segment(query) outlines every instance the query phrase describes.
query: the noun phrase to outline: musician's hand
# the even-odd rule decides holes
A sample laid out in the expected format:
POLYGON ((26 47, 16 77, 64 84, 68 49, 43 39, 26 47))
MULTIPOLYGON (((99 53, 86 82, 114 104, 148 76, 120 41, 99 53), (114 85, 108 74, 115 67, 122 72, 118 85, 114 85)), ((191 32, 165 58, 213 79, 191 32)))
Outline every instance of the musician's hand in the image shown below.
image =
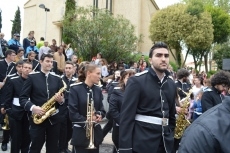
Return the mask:
POLYGON ((56 101, 60 104, 62 104, 64 101, 64 97, 63 93, 59 94, 60 93, 56 93, 55 96, 55 101, 56 101))
POLYGON ((6 110, 3 108, 1 108, 1 113, 4 114, 6 113, 6 110))
POLYGON ((177 114, 184 113, 184 114, 188 114, 188 110, 186 108, 183 113, 182 110, 183 112, 183 108, 176 106, 176 110, 177 114))
POLYGON ((34 106, 32 110, 33 113, 38 115, 41 116, 45 114, 45 111, 39 106, 34 106))
POLYGON ((96 121, 97 123, 101 121, 102 120, 102 116, 98 114, 96 114, 96 121))
POLYGON ((4 82, 0 82, 0 89, 4 86, 4 82))

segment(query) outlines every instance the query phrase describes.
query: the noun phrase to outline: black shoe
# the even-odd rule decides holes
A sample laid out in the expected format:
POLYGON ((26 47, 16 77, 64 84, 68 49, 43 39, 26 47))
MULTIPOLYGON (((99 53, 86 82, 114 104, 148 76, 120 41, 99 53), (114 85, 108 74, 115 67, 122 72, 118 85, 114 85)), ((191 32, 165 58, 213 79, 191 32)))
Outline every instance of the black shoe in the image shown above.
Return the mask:
POLYGON ((6 151, 7 149, 7 143, 2 143, 1 147, 2 151, 6 151))

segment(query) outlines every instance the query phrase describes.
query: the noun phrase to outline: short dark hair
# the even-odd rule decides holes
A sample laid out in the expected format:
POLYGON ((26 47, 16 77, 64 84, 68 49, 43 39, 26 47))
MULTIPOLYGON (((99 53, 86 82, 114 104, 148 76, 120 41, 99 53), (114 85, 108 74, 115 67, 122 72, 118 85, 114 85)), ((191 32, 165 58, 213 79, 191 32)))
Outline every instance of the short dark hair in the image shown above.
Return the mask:
POLYGON ((177 72, 177 79, 182 79, 184 77, 188 77, 190 75, 188 70, 181 68, 183 69, 179 69, 177 72))
POLYGON ((153 52, 154 50, 160 48, 164 48, 168 50, 168 47, 166 43, 162 42, 156 42, 151 48, 149 52, 149 58, 152 58, 153 52))
POLYGON ((28 56, 31 56, 33 54, 37 55, 36 54, 34 51, 30 51, 28 54, 28 56))
POLYGON ((46 57, 49 58, 53 58, 53 55, 49 54, 42 54, 41 59, 40 57, 41 62, 42 60, 43 62, 46 57))
POLYGON ((44 37, 41 37, 40 40, 43 41, 44 41, 44 37))
POLYGON ((16 53, 14 50, 10 49, 8 49, 5 53, 5 57, 7 57, 7 56, 12 54, 13 53, 17 54, 16 53))
POLYGON ((220 71, 218 72, 211 77, 211 85, 213 86, 218 85, 222 85, 223 84, 229 86, 230 84, 230 79, 229 81, 230 77, 230 73, 225 71, 220 71))
POLYGON ((73 66, 74 66, 74 63, 71 61, 66 61, 65 65, 66 64, 69 64, 73 66))
POLYGON ((18 60, 20 61, 16 62, 16 66, 21 65, 23 65, 24 61, 22 60, 18 60))
POLYGON ((21 51, 25 52, 26 51, 22 48, 19 48, 17 52, 18 53, 22 52, 21 51))
POLYGON ((25 61, 24 63, 23 61, 23 67, 25 63, 26 64, 32 65, 33 68, 33 66, 32 62, 25 61))

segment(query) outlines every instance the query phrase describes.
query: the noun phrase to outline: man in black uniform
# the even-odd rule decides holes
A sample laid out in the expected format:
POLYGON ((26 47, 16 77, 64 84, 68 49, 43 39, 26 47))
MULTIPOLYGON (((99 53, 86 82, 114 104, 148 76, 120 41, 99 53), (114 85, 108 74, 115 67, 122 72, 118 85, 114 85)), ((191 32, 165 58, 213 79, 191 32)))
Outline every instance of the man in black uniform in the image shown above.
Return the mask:
POLYGON ((68 104, 69 89, 71 84, 76 83, 77 79, 78 78, 73 77, 74 68, 74 64, 72 62, 68 61, 67 60, 65 67, 65 75, 62 76, 63 81, 66 83, 67 87, 64 95, 65 99, 65 103, 61 106, 60 107, 60 112, 64 115, 63 120, 61 123, 61 127, 59 141, 59 147, 60 153, 68 153, 72 151, 68 150, 68 143, 70 140, 72 136, 72 123, 69 118, 68 104))
MULTIPOLYGON (((180 105, 179 101, 186 97, 186 94, 184 93, 188 93, 191 88, 191 84, 188 82, 189 72, 188 70, 184 69, 179 69, 177 73, 177 81, 176 79, 175 83, 177 87, 177 91, 179 96, 178 103, 176 103, 176 110, 178 114, 181 110, 182 110, 180 105)), ((178 150, 180 141, 182 139, 176 139, 175 137, 174 142, 174 153, 178 150)))
POLYGON ((216 73, 211 79, 211 85, 212 87, 206 90, 205 91, 202 96, 201 101, 202 106, 202 110, 203 114, 204 112, 218 104, 222 103, 222 101, 224 97, 221 93, 224 91, 227 91, 230 83, 229 78, 230 80, 229 76, 230 76, 229 72, 219 71, 221 72, 216 73))
MULTIPOLYGON (((13 74, 16 73, 16 67, 14 62, 16 54, 15 51, 8 49, 5 53, 5 59, 1 60, 0 63, 0 101, 1 107, 4 101, 4 94, 3 96, 5 89, 3 88, 5 88, 4 84, 6 83, 7 77, 8 76, 13 74)), ((4 151, 8 150, 7 149, 7 144, 9 141, 9 130, 3 130, 3 139, 1 149, 4 151)), ((1 119, 3 119, 5 115, 2 115, 1 113, 1 119)), ((2 113, 4 113, 3 111, 2 113)), ((4 112, 4 109, 3 110, 4 112)))
MULTIPOLYGON (((52 68, 50 72, 54 72, 56 75, 58 73, 57 62, 58 61, 53 60, 53 64, 52 68)), ((48 53, 52 55, 54 54, 54 51, 53 50, 49 50, 48 53)))
POLYGON ((21 153, 28 153, 29 149, 30 142, 29 129, 29 124, 28 115, 20 105, 19 102, 19 96, 21 91, 21 87, 22 87, 24 82, 32 70, 32 63, 28 62, 24 62, 26 63, 23 63, 22 74, 21 76, 16 76, 11 78, 8 83, 7 86, 7 90, 5 94, 5 100, 4 107, 6 110, 6 112, 9 117, 10 126, 11 138, 11 153, 19 153, 21 150, 21 153))
POLYGON ((5 56, 6 54, 5 59, 1 60, 0 61, 0 89, 2 88, 5 82, 6 76, 8 75, 12 75, 10 74, 16 73, 15 63, 13 61, 15 60, 16 52, 12 50, 10 50, 10 49, 6 51, 5 56))
POLYGON ((191 88, 191 84, 188 83, 189 71, 188 71, 185 69, 179 69, 177 73, 177 81, 175 81, 176 85, 178 89, 178 93, 180 97, 180 101, 181 100, 186 97, 186 94, 183 92, 187 92, 185 93, 189 92, 189 91, 191 88))
POLYGON ((35 59, 36 53, 34 51, 30 51, 28 54, 28 58, 23 59, 23 61, 31 62, 33 66, 33 69, 32 70, 36 72, 36 71, 40 71, 40 65, 39 61, 35 59))
POLYGON ((48 111, 41 107, 44 103, 48 102, 51 98, 57 102, 55 103, 56 111, 52 115, 45 119, 42 123, 38 124, 34 123, 32 118, 30 118, 30 136, 32 142, 28 153, 40 153, 44 142, 46 142, 46 153, 58 153, 58 143, 60 127, 60 117, 62 116, 59 111, 58 107, 64 103, 64 97, 58 92, 63 86, 62 79, 58 76, 51 73, 50 72, 53 62, 53 56, 49 54, 41 56, 40 62, 41 66, 41 72, 35 72, 29 75, 22 88, 21 93, 19 99, 20 104, 26 111, 30 111, 34 115, 42 116, 48 111))
POLYGON ((174 140, 175 116, 175 102, 177 95, 176 90, 176 86, 173 80, 169 78, 170 73, 167 70, 169 62, 169 53, 168 48, 166 44, 162 42, 156 42, 150 50, 149 56, 149 60, 151 67, 148 71, 144 71, 135 75, 134 77, 130 77, 126 86, 125 91, 123 102, 121 108, 119 132, 119 153, 159 153, 172 152, 173 148, 174 140))
MULTIPOLYGON (((107 100, 109 104, 109 100, 114 88, 119 84, 120 75, 120 71, 118 70, 116 71, 115 71, 114 75, 114 79, 108 83, 108 85, 106 87, 108 95, 107 100)), ((107 113, 106 112, 106 117, 108 120, 107 124, 103 127, 103 136, 105 137, 110 130, 111 132, 111 130, 113 126, 113 119, 110 114, 110 113, 109 109, 107 113)))

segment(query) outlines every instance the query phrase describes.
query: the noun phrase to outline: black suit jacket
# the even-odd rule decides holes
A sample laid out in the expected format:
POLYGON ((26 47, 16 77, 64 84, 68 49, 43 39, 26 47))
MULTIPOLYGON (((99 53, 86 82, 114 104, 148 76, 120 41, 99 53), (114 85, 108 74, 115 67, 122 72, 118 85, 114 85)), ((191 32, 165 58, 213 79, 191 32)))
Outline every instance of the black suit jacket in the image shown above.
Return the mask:
POLYGON ((15 76, 10 79, 7 85, 7 90, 5 94, 6 97, 5 98, 4 108, 6 109, 6 113, 11 117, 17 120, 21 120, 25 112, 25 111, 21 106, 17 105, 12 101, 14 101, 18 100, 19 102, 19 97, 21 90, 21 86, 22 88, 24 81, 27 79, 25 79, 20 76, 15 76))

